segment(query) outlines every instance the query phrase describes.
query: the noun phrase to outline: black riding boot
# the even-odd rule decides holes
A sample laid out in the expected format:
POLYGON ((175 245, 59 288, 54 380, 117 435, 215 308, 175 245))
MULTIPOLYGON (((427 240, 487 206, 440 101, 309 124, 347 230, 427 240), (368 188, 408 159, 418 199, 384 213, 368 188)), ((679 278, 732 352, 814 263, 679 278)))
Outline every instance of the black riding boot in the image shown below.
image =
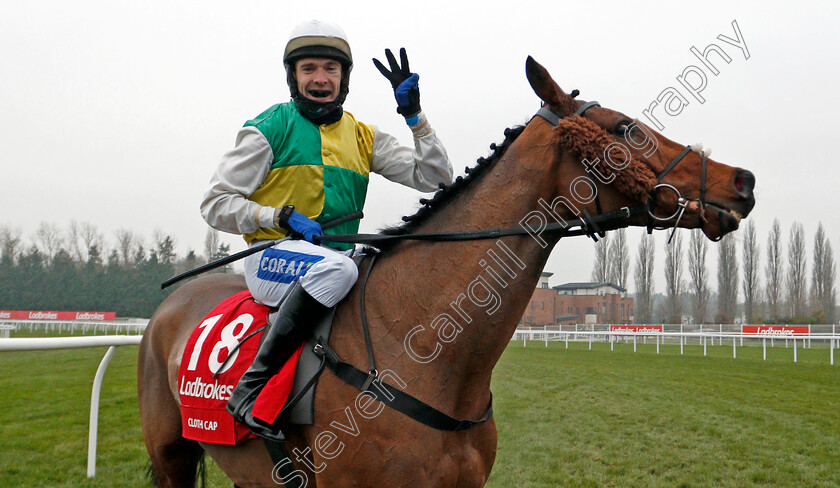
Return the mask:
POLYGON ((329 309, 315 299, 296 283, 286 299, 281 303, 274 323, 263 333, 262 342, 252 364, 240 379, 229 400, 226 409, 238 421, 246 424, 255 434, 271 440, 284 440, 283 433, 266 423, 254 418, 252 412, 256 397, 272 376, 277 373, 282 366, 300 344, 306 334, 329 309))

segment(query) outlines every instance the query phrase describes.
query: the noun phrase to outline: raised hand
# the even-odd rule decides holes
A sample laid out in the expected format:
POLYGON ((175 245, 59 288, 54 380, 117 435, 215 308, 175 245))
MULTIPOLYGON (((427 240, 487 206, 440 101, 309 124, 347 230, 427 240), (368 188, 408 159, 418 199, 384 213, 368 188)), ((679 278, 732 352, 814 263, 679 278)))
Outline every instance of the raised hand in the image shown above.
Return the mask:
POLYGON ((397 111, 405 117, 408 118, 413 116, 420 112, 420 100, 418 82, 420 77, 415 73, 411 73, 405 49, 401 47, 400 52, 400 62, 399 64, 390 49, 386 49, 385 53, 390 66, 390 70, 383 65, 378 59, 374 58, 373 62, 377 69, 388 79, 392 86, 398 106, 397 111))

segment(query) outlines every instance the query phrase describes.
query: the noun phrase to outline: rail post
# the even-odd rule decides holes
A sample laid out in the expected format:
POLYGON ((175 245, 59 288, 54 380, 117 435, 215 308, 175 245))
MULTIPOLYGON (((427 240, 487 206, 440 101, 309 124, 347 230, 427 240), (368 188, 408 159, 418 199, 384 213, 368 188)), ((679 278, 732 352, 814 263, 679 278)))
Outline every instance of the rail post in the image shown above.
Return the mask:
POLYGON ((87 470, 87 477, 92 479, 95 475, 96 467, 96 454, 98 425, 99 403, 102 382, 106 370, 118 346, 110 346, 100 363, 94 378, 91 396, 91 402, 89 432, 88 461, 87 470))

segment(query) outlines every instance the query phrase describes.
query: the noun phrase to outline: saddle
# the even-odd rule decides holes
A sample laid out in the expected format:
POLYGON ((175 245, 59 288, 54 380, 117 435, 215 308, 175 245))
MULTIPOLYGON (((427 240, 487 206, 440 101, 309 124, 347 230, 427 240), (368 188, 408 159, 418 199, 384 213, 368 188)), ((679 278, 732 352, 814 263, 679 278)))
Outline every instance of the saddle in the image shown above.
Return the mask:
MULTIPOLYGON (((182 421, 182 434, 185 438, 202 442, 231 445, 256 437, 245 425, 235 421, 225 408, 228 400, 240 378, 252 363, 258 349, 263 331, 272 320, 272 309, 255 301, 248 290, 233 294, 214 308, 192 332, 185 348, 179 371, 179 399, 182 421)), ((287 362, 259 393, 254 408, 288 424, 310 425, 314 423, 314 396, 317 380, 324 368, 324 361, 315 354, 317 342, 328 343, 335 311, 334 307, 311 330, 310 338, 301 344, 287 362)), ((363 256, 353 259, 358 266, 363 256)))
MULTIPOLYGON (((363 371, 344 361, 328 345, 335 312, 335 307, 314 325, 308 339, 301 344, 291 358, 260 392, 254 407, 256 409, 265 395, 265 402, 275 409, 271 416, 277 422, 298 425, 310 425, 314 423, 314 397, 318 379, 327 367, 340 380, 389 407, 431 428, 444 431, 462 431, 482 425, 492 417, 492 394, 487 409, 482 417, 476 420, 454 418, 403 391, 408 386, 393 371, 387 370, 380 372, 376 369, 370 335, 365 317, 364 299, 366 283, 375 260, 374 254, 362 280, 361 320, 370 370, 363 371)), ((259 346, 259 340, 248 340, 265 330, 263 326, 246 335, 246 326, 223 332, 238 323, 223 312, 219 313, 214 309, 194 331, 187 345, 180 371, 196 366, 192 363, 216 365, 213 378, 229 370, 239 372, 216 390, 227 393, 215 399, 214 412, 218 421, 208 414, 210 424, 190 422, 189 413, 206 413, 181 397, 183 434, 185 438, 209 442, 235 444, 243 440, 256 437, 247 427, 234 421, 225 409, 229 396, 241 376, 250 365, 259 346), (207 339, 208 332, 218 321, 229 324, 220 332, 220 340, 205 360, 206 353, 191 353, 199 342, 214 342, 207 339), (209 441, 199 437, 207 431, 208 427, 231 432, 223 441, 209 441), (231 349, 226 358, 219 362, 217 347, 221 342, 231 349), (254 351, 244 359, 248 350, 254 351)), ((284 443, 264 439, 267 450, 286 486, 296 488, 305 485, 297 475, 284 443)), ((228 298, 224 303, 238 298, 242 303, 256 304, 249 292, 243 291, 228 298)), ((254 325, 250 319, 239 319, 239 324, 254 325)), ((263 310, 258 315, 267 319, 268 308, 263 306, 263 310)), ((358 267, 365 255, 353 258, 358 267)), ((182 374, 181 387, 188 383, 182 374)))

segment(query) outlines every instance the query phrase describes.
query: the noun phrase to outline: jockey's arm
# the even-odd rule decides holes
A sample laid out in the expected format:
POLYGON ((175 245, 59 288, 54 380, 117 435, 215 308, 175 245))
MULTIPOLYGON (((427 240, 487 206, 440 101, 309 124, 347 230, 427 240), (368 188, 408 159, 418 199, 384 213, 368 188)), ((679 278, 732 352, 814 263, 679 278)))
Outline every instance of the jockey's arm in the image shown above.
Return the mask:
POLYGON ((414 143, 414 149, 400 145, 396 138, 376 128, 372 155, 371 170, 390 180, 424 192, 436 191, 440 183, 448 184, 452 183, 453 171, 446 150, 429 123, 424 113, 420 112, 417 116, 416 124, 409 126, 412 131, 414 143))
POLYGON ((200 207, 202 216, 210 226, 221 231, 237 234, 246 234, 255 232, 260 227, 269 228, 274 227, 275 208, 261 205, 247 198, 263 183, 270 168, 273 157, 273 152, 268 142, 261 132, 254 127, 244 127, 238 132, 235 147, 224 155, 211 180, 200 207))

